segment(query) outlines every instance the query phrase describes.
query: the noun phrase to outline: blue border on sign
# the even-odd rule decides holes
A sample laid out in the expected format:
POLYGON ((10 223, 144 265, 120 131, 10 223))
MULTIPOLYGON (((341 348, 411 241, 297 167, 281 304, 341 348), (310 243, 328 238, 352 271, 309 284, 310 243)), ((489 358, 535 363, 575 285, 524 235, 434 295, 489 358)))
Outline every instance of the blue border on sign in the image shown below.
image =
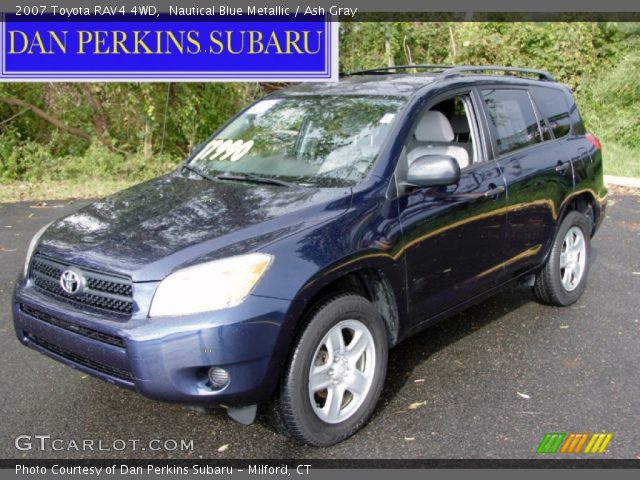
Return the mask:
MULTIPOLYGON (((337 36, 338 23, 331 21, 328 15, 322 21, 324 34, 323 49, 324 56, 321 69, 295 70, 231 70, 137 71, 96 70, 92 71, 71 70, 65 71, 30 71, 7 70, 7 52, 5 47, 6 29, 5 14, 0 14, 0 81, 175 81, 267 81, 272 80, 281 81, 326 81, 337 80, 336 68, 338 51, 337 36)), ((291 25, 304 25, 305 22, 298 22, 291 21, 291 25)), ((227 24, 238 26, 239 22, 235 21, 227 24)), ((216 26, 220 26, 223 22, 216 22, 216 26)))

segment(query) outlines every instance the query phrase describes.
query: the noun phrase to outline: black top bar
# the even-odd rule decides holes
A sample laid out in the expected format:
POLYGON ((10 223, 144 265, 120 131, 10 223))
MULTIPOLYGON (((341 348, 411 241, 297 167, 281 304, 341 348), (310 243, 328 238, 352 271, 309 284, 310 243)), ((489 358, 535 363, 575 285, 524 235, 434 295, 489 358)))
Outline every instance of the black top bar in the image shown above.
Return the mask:
POLYGON ((382 74, 393 73, 394 71, 415 69, 422 70, 439 70, 450 69, 456 67, 453 65, 429 64, 418 64, 416 65, 401 65, 385 67, 379 67, 371 69, 361 70, 349 72, 346 72, 342 75, 346 76, 357 75, 382 74))
POLYGON ((366 75, 387 74, 411 69, 422 70, 439 70, 439 76, 442 80, 450 78, 466 73, 479 72, 477 73, 488 72, 510 72, 527 74, 537 76, 539 80, 550 81, 555 81, 553 75, 547 71, 542 70, 504 66, 461 66, 437 64, 419 64, 417 65, 401 65, 385 67, 381 67, 344 73, 343 76, 360 75, 366 75))
POLYGON ((444 79, 450 78, 464 73, 471 72, 495 71, 500 72, 512 72, 529 74, 538 76, 539 80, 551 81, 555 81, 553 75, 547 71, 543 70, 503 66, 458 66, 449 69, 441 74, 441 78, 444 79))

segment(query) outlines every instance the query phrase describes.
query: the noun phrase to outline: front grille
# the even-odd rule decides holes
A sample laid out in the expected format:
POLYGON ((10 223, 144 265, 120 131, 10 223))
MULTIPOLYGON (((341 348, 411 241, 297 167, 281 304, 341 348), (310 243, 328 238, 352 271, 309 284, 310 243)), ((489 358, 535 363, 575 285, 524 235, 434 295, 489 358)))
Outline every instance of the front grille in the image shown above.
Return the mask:
POLYGON ((103 273, 88 269, 74 267, 75 270, 80 272, 86 281, 84 291, 72 295, 64 291, 60 284, 60 277, 70 264, 39 255, 35 255, 32 261, 30 269, 30 277, 34 285, 40 292, 71 304, 86 306, 103 312, 107 312, 122 316, 122 315, 131 316, 133 304, 132 297, 132 281, 126 277, 103 273))
POLYGON ((27 337, 30 342, 46 350, 75 363, 116 378, 128 381, 133 381, 133 376, 131 372, 96 361, 77 354, 61 347, 50 343, 43 339, 34 335, 27 333, 27 337))
POLYGON ((26 305, 20 305, 21 311, 43 322, 92 339, 97 341, 125 349, 125 344, 122 338, 117 336, 108 334, 86 327, 70 322, 66 320, 54 317, 46 313, 26 305))

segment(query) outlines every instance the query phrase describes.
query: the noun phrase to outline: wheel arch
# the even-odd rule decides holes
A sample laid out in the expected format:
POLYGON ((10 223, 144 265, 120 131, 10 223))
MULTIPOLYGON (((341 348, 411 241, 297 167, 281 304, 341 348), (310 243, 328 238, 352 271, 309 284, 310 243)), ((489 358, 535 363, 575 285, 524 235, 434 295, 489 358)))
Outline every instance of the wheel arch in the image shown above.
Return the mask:
POLYGON ((595 192, 589 189, 579 191, 575 192, 564 201, 561 207, 556 225, 556 234, 567 214, 572 211, 577 211, 586 215, 590 220, 592 227, 590 234, 590 236, 594 236, 596 228, 599 223, 601 213, 600 208, 600 204, 597 199, 595 192))
POLYGON ((547 244, 545 248, 545 252, 539 267, 542 268, 547 261, 551 252, 554 242, 562 224, 567 215, 573 211, 583 212, 589 219, 592 225, 590 235, 591 238, 595 234, 601 213, 600 204, 597 199, 596 193, 590 189, 585 189, 575 192, 566 198, 558 210, 556 218, 556 223, 553 232, 553 236, 547 244))
POLYGON ((333 296, 346 293, 360 294, 372 302, 384 321, 389 348, 393 346, 403 337, 403 321, 406 317, 406 293, 404 272, 388 255, 377 252, 359 259, 348 258, 321 270, 308 279, 291 301, 285 319, 274 353, 273 362, 266 376, 270 395, 279 383, 282 370, 295 346, 296 341, 305 326, 310 314, 315 306, 333 296))
POLYGON ((401 278, 387 267, 377 264, 358 263, 343 267, 337 267, 329 268, 317 274, 302 287, 292 302, 291 310, 297 317, 295 329, 296 333, 302 328, 309 313, 318 303, 330 297, 344 293, 355 293, 371 301, 384 320, 389 346, 395 345, 399 341, 401 330, 401 320, 405 311, 401 308, 404 295, 404 288, 394 287, 394 282, 402 282, 401 278))

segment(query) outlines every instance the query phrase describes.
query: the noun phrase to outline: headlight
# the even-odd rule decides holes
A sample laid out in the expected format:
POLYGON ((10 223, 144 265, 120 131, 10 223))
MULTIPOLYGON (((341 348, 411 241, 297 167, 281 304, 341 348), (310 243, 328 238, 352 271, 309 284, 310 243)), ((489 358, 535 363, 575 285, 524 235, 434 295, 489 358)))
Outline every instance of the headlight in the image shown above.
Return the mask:
POLYGON ((53 222, 50 222, 41 228, 33 237, 28 247, 27 253, 24 266, 24 277, 26 278, 28 274, 29 265, 34 252, 42 235, 43 235, 46 230, 53 222))
POLYGON ((180 270, 169 275, 159 284, 151 305, 150 312, 150 317, 185 315, 222 309, 235 306, 243 302, 266 271, 274 258, 269 254, 255 253, 208 262, 180 270))

